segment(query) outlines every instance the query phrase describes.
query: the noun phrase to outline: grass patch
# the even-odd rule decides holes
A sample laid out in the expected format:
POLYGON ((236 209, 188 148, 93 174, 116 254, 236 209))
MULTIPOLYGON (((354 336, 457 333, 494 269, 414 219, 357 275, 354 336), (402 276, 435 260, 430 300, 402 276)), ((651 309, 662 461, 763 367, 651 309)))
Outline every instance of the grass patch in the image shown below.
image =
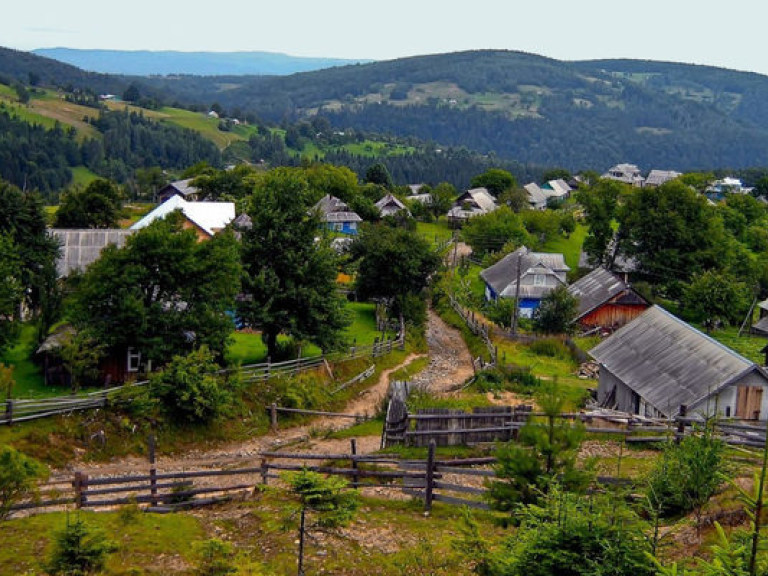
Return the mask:
MULTIPOLYGON (((108 539, 117 544, 118 550, 108 557, 105 574, 155 573, 185 573, 179 568, 187 569, 193 558, 193 548, 190 544, 204 539, 206 535, 200 520, 190 515, 177 514, 161 515, 138 513, 130 516, 119 512, 80 512, 79 516, 88 527, 102 530, 108 539)), ((37 571, 49 556, 54 534, 66 526, 66 512, 57 512, 6 521, 0 524, 0 574, 23 574, 37 571)))
MULTIPOLYGON (((730 326, 710 332, 709 336, 750 360, 761 366, 765 360, 765 355, 759 351, 768 344, 768 340, 762 337, 750 335, 746 330, 742 336, 738 336, 739 326, 730 326)), ((705 328, 700 325, 695 325, 697 329, 706 334, 705 328)))
POLYGON ((409 380, 411 377, 425 369, 429 365, 430 360, 427 356, 415 359, 407 365, 397 370, 389 375, 390 381, 409 380))
POLYGON ((444 242, 450 240, 453 234, 453 230, 449 226, 446 219, 441 218, 437 221, 432 223, 418 222, 416 224, 416 229, 417 233, 429 241, 434 243, 437 242, 444 242))
POLYGON ((376 418, 350 427, 335 431, 328 435, 328 438, 339 439, 348 439, 369 436, 381 436, 384 422, 382 418, 376 418))
POLYGON ((84 166, 79 166, 71 168, 73 176, 72 183, 73 185, 85 187, 92 182, 100 177, 96 174, 84 166))
POLYGON ((32 356, 37 346, 37 327, 31 324, 24 324, 21 328, 20 336, 15 346, 0 355, 0 362, 6 365, 14 365, 13 377, 15 382, 12 394, 14 398, 33 398, 59 395, 67 392, 57 388, 46 387, 41 367, 32 361, 32 356))
POLYGON ((577 223, 576 227, 573 233, 567 238, 559 234, 555 235, 546 242, 542 247, 540 251, 544 252, 563 253, 567 265, 574 271, 578 268, 581 251, 588 229, 586 226, 577 223))

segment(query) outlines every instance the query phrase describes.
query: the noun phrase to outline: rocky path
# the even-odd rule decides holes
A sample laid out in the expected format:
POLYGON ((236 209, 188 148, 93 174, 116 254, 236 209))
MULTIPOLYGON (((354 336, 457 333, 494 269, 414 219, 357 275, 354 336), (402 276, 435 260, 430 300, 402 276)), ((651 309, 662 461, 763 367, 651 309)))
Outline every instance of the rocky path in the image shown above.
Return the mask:
MULTIPOLYGON (((284 429, 243 442, 206 449, 192 450, 183 454, 158 457, 157 468, 165 472, 218 467, 242 467, 259 465, 261 452, 290 448, 295 451, 311 451, 317 453, 348 453, 350 441, 327 438, 325 432, 349 425, 349 421, 331 418, 318 418, 307 424, 284 429)), ((429 311, 426 335, 429 349, 429 365, 412 378, 412 382, 433 394, 446 394, 459 387, 473 373, 471 356, 459 332, 446 324, 435 312, 429 311)), ((400 364, 381 373, 376 383, 364 391, 347 406, 344 412, 351 414, 375 414, 379 409, 388 389, 390 375, 425 355, 411 354, 400 364)), ((147 469, 147 460, 141 457, 127 457, 119 460, 102 464, 90 464, 77 463, 69 469, 59 471, 52 475, 71 478, 73 469, 85 470, 92 476, 128 474, 147 469)), ((358 453, 370 453, 379 449, 381 439, 377 436, 357 438, 358 453)))

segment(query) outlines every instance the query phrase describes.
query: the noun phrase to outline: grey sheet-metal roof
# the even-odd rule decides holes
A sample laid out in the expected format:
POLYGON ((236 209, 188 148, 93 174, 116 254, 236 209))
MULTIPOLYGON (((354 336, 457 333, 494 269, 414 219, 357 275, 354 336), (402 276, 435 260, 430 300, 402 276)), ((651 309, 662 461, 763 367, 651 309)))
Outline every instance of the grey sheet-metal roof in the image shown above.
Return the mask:
POLYGON ((577 319, 587 314, 614 297, 629 289, 628 285, 620 278, 606 269, 599 267, 569 286, 568 292, 579 299, 579 305, 577 319))
POLYGON ((362 218, 356 213, 350 210, 346 203, 338 198, 331 195, 326 195, 317 202, 314 208, 319 211, 322 221, 330 223, 347 222, 362 222, 362 218))
POLYGON ((659 186, 682 175, 682 173, 670 170, 655 170, 651 170, 644 183, 645 186, 659 186))
POLYGON ((538 184, 532 182, 523 186, 528 194, 530 203, 536 206, 546 206, 548 197, 546 193, 540 188, 538 184))
POLYGON ((759 321, 752 325, 752 331, 762 335, 768 335, 768 316, 767 316, 760 319, 759 321))
POLYGON ((411 213, 408 209, 398 198, 391 194, 387 194, 379 200, 375 204, 382 216, 392 215, 403 210, 409 214, 411 213))
POLYGON ((107 245, 113 244, 119 247, 125 246, 126 238, 135 232, 129 229, 50 229, 49 232, 59 241, 61 248, 60 255, 56 263, 58 277, 64 277, 75 271, 84 271, 86 267, 99 258, 101 252, 107 245))
POLYGON ((768 311, 768 299, 762 301, 757 304, 758 307, 763 310, 768 311))
POLYGON ((693 407, 743 375, 753 370, 758 372, 768 381, 768 375, 755 364, 679 319, 659 306, 653 306, 600 343, 589 352, 599 363, 647 402, 662 413, 671 416, 677 414, 681 405, 693 407))
MULTIPOLYGON (((521 278, 528 273, 550 274, 555 273, 564 273, 571 269, 565 263, 563 255, 556 253, 546 253, 530 252, 524 245, 506 256, 493 265, 481 271, 480 276, 499 296, 507 290, 517 282, 518 261, 520 265, 520 272, 521 278)), ((544 293, 552 289, 552 286, 542 286, 544 293)), ((527 297, 537 297, 532 291, 527 297)))

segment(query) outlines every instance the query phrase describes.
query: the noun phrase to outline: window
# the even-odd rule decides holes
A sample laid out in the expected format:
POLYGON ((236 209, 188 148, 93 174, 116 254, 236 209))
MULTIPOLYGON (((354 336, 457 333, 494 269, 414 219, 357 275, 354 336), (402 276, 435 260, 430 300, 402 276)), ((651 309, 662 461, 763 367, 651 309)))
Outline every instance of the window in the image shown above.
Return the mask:
POLYGON ((138 372, 139 370, 141 359, 141 353, 134 348, 130 346, 127 351, 127 372, 138 372))
POLYGON ((546 286, 546 276, 542 274, 535 274, 534 277, 534 286, 546 286))
POLYGON ((343 230, 343 224, 341 223, 335 223, 334 226, 334 230, 340 232, 343 230))
POLYGON ((357 223, 355 222, 351 222, 349 226, 349 229, 352 230, 356 230, 357 228, 357 223))

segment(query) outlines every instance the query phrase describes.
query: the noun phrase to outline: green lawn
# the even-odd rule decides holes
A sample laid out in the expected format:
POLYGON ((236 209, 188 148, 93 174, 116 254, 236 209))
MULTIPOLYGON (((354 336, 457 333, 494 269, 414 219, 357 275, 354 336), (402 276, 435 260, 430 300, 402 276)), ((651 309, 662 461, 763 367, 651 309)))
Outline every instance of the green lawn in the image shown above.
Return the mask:
POLYGON ((563 253, 565 258, 566 264, 573 270, 577 269, 582 246, 588 231, 587 227, 578 223, 574 232, 567 238, 561 235, 557 235, 546 242, 541 250, 542 252, 563 253))
MULTIPOLYGON (((761 365, 765 362, 765 355, 759 351, 768 344, 768 339, 754 335, 750 335, 746 329, 741 337, 738 336, 739 326, 730 326, 712 332, 710 336, 719 342, 730 348, 748 359, 761 365)), ((705 328, 699 325, 695 325, 697 329, 706 334, 705 328)))
POLYGON ((14 366, 13 376, 15 382, 12 395, 16 398, 22 398, 52 396, 61 394, 61 390, 49 388, 45 386, 41 368, 32 362, 31 356, 36 347, 36 327, 30 324, 24 324, 22 328, 19 340, 15 346, 4 353, 0 354, 0 363, 14 366))
POLYGON ((451 239, 453 231, 449 226, 446 220, 441 219, 433 223, 417 222, 416 224, 418 233, 427 240, 434 243, 435 241, 444 242, 451 239))
POLYGON ((81 186, 85 187, 93 181, 101 177, 94 173, 84 166, 78 166, 73 168, 72 169, 73 177, 72 184, 81 186))

